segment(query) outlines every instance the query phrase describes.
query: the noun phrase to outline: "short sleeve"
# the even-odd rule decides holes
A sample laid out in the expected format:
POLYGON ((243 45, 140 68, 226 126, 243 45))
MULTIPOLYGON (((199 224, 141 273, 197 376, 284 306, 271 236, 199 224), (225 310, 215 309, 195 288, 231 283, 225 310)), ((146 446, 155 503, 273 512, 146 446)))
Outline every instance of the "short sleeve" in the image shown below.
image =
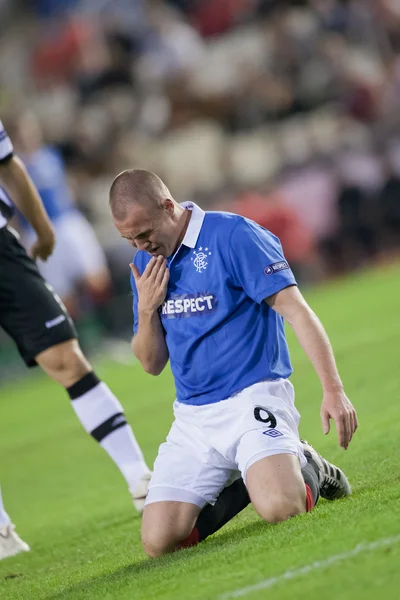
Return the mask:
POLYGON ((284 256, 280 241, 277 237, 267 230, 250 220, 241 218, 232 231, 230 238, 229 249, 233 272, 236 283, 241 286, 247 295, 257 303, 261 304, 264 299, 292 285, 296 285, 296 280, 284 256))
POLYGON ((0 163, 8 160, 13 154, 13 146, 11 141, 8 135, 3 126, 0 120, 0 163))

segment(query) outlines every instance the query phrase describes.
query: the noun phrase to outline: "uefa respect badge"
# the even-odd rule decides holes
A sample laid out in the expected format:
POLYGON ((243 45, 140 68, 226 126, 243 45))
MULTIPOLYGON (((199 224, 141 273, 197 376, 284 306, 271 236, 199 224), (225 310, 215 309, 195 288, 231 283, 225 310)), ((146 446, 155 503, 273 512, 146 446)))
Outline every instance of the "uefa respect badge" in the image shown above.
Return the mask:
POLYGON ((286 262, 288 261, 280 261, 275 263, 274 263, 266 267, 265 266, 264 272, 266 275, 270 275, 274 273, 279 272, 283 270, 288 269, 290 268, 288 263, 286 262))

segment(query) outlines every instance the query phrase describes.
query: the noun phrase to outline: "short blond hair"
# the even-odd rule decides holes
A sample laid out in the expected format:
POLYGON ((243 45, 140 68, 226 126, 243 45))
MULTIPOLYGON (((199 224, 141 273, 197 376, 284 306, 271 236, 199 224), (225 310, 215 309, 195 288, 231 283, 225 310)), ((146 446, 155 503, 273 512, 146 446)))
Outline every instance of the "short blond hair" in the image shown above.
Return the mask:
POLYGON ((109 203, 113 217, 118 221, 122 221, 126 218, 129 207, 136 203, 151 208, 160 206, 162 200, 167 198, 172 199, 170 191, 161 179, 154 173, 150 171, 139 169, 130 169, 122 172, 115 178, 111 186, 109 196, 109 203))

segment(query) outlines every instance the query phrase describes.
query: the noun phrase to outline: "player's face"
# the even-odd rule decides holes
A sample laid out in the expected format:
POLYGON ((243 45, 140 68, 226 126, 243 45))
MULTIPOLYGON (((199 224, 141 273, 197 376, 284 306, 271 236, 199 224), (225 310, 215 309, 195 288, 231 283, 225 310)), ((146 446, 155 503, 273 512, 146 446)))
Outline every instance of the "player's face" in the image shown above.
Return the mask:
POLYGON ((172 254, 176 246, 178 235, 174 218, 174 206, 172 202, 166 206, 161 207, 151 211, 141 206, 133 206, 129 211, 127 218, 122 222, 114 221, 115 225, 121 236, 129 241, 131 245, 139 250, 143 250, 154 256, 162 255, 166 258, 172 254))

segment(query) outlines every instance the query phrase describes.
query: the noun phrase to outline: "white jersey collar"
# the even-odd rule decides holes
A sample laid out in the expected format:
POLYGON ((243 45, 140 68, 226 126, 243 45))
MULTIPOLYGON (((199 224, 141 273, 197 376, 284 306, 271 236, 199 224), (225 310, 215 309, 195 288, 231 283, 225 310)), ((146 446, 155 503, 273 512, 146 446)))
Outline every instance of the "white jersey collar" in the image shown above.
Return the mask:
POLYGON ((186 233, 181 244, 191 248, 195 248, 203 223, 205 216, 205 212, 199 206, 192 202, 184 202, 179 205, 192 212, 191 216, 186 233))

